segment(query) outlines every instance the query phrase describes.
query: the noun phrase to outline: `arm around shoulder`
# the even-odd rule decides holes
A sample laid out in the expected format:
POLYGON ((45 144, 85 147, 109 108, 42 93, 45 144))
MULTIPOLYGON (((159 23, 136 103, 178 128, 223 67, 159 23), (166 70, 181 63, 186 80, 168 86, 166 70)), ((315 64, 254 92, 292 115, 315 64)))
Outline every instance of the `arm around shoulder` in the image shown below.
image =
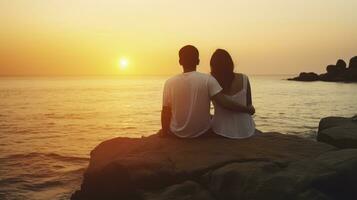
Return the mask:
POLYGON ((239 112, 249 113, 250 114, 254 114, 255 111, 253 106, 248 106, 248 107, 238 103, 230 99, 221 92, 218 93, 212 97, 213 102, 214 101, 223 107, 227 109, 239 112))

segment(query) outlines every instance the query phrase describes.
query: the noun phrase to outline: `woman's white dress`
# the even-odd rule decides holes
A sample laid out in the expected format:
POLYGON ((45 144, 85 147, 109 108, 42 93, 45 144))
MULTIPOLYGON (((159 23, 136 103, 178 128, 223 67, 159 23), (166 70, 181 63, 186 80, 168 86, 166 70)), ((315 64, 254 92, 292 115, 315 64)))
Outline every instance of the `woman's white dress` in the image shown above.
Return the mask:
MULTIPOLYGON (((255 123, 251 115, 246 113, 242 113, 236 112, 226 109, 222 107, 217 103, 213 102, 214 106, 214 115, 212 119, 212 130, 217 134, 228 138, 237 139, 247 138, 255 134, 255 123)), ((247 105, 247 97, 248 77, 243 74, 243 86, 242 90, 231 96, 227 95, 231 99, 243 105, 247 105)))

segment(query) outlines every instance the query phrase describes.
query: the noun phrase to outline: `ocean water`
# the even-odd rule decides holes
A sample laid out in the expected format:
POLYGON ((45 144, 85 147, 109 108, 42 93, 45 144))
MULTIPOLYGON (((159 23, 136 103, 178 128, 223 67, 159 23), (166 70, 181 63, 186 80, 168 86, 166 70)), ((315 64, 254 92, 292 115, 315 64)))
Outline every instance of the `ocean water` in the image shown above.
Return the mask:
MULTIPOLYGON (((0 199, 68 199, 73 191, 79 188, 83 172, 88 164, 90 151, 103 140, 121 136, 126 137, 139 137, 154 134, 160 127, 160 115, 163 83, 168 77, 146 76, 148 77, 78 77, 38 78, 18 77, 0 78, 0 199)), ((319 120, 324 117, 333 115, 350 117, 357 114, 357 84, 314 82, 309 83, 285 81, 288 76, 250 76, 253 95, 253 103, 256 108, 255 120, 258 128, 263 131, 275 131, 287 134, 292 134, 311 139, 315 138, 319 120)))

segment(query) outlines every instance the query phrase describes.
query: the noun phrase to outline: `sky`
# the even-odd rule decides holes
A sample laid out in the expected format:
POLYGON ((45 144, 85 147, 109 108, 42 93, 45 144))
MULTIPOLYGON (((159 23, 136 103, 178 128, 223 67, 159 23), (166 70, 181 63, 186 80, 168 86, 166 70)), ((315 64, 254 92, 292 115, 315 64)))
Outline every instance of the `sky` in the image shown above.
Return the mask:
POLYGON ((0 75, 10 76, 55 75, 120 75, 124 74, 155 75, 180 73, 181 69, 178 63, 178 49, 187 44, 195 45, 199 49, 201 63, 197 70, 209 73, 209 58, 217 48, 226 49, 232 56, 235 62, 236 71, 248 74, 296 74, 302 71, 324 72, 327 64, 334 64, 340 57, 348 63, 349 58, 357 55, 357 0, 252 0, 248 1, 234 0, 217 1, 209 0, 97 0, 0 0, 0 75), (123 60, 128 63, 127 67, 120 66, 123 60))

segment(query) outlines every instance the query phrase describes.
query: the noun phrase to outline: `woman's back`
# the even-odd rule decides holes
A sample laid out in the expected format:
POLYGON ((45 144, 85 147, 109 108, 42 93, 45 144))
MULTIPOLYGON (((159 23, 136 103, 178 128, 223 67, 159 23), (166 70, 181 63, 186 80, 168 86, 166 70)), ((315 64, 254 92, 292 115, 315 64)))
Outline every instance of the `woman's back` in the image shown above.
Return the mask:
MULTIPOLYGON (((214 102, 214 106, 215 110, 214 115, 212 121, 212 130, 217 134, 221 135, 225 137, 237 139, 240 138, 245 138, 249 137, 253 135, 255 131, 255 124, 253 119, 251 115, 246 113, 240 113, 228 110, 222 107, 214 102)), ((243 74, 236 74, 232 82, 230 89, 223 92, 233 100, 243 105, 247 105, 248 81, 248 77, 243 74)))

